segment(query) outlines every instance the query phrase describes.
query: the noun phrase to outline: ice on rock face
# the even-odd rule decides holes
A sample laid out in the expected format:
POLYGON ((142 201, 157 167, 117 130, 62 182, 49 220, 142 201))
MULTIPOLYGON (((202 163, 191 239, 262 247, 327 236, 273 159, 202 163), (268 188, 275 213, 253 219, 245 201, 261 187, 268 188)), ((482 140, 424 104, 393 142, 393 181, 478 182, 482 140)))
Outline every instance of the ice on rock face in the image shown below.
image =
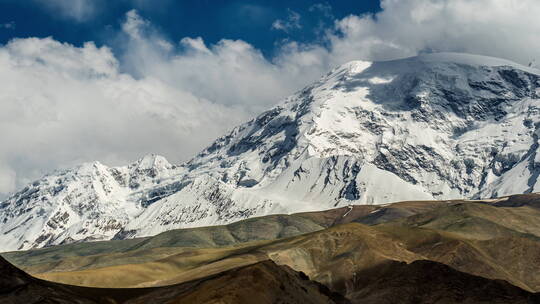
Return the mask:
POLYGON ((135 189, 139 188, 143 184, 148 183, 151 185, 158 183, 163 179, 170 177, 170 173, 173 172, 176 167, 172 165, 162 156, 152 154, 148 154, 127 167, 129 174, 128 176, 130 188, 135 189))
POLYGON ((97 162, 46 176, 0 203, 0 251, 34 248, 83 240, 101 240, 153 235, 170 229, 228 223, 248 217, 276 213, 287 213, 325 209, 352 204, 380 204, 402 200, 492 197, 516 193, 539 191, 540 160, 538 138, 540 119, 540 71, 501 59, 465 54, 441 53, 383 62, 354 61, 335 69, 315 83, 287 98, 283 102, 220 138, 189 161, 179 166, 172 165, 159 155, 148 155, 125 167, 109 168, 97 162))
POLYGON ((128 166, 110 168, 98 162, 86 163, 72 169, 59 171, 32 183, 0 204, 0 227, 2 250, 16 250, 41 247, 84 240, 105 240, 111 238, 134 217, 140 214, 160 183, 166 186, 174 168, 162 156, 150 155, 128 166))
POLYGON ((162 172, 172 168, 172 165, 162 156, 154 154, 148 154, 130 166, 136 171, 155 170, 157 174, 157 172, 162 172))

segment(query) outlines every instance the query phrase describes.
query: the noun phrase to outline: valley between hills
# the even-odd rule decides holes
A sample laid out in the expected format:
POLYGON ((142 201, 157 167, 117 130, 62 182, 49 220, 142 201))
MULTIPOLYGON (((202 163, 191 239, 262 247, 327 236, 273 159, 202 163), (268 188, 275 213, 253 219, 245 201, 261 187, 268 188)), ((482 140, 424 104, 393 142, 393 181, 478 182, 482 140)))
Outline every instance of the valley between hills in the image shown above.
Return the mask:
POLYGON ((540 194, 523 194, 487 200, 410 201, 379 205, 358 205, 322 211, 251 218, 227 225, 173 230, 152 237, 72 244, 1 254, 7 260, 2 262, 2 283, 1 303, 13 303, 14 295, 28 297, 30 303, 72 303, 77 296, 79 303, 252 303, 255 297, 259 303, 540 303, 540 194))

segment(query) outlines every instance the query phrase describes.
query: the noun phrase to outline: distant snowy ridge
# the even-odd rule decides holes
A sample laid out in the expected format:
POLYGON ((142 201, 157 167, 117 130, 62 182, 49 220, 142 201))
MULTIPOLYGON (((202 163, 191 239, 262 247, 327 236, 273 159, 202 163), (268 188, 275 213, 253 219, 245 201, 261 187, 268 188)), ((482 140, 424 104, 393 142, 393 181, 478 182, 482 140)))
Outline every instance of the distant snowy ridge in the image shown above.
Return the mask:
POLYGON ((0 204, 0 251, 35 248, 76 241, 118 239, 152 235, 175 228, 222 224, 253 216, 326 209, 351 204, 382 204, 390 201, 490 197, 539 191, 540 159, 538 138, 540 122, 540 71, 501 59, 465 54, 442 53, 384 62, 350 62, 334 70, 315 83, 288 98, 278 105, 220 138, 187 163, 177 166, 169 164, 162 156, 150 155, 126 167, 109 168, 97 162, 49 175, 29 185, 0 204))

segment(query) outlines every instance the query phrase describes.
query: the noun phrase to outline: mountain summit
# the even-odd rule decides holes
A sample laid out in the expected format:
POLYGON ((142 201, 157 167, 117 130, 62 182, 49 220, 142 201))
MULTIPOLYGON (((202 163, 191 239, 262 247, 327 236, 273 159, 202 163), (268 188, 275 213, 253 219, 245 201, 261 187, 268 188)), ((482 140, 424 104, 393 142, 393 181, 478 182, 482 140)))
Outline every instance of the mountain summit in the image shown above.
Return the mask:
POLYGON ((287 98, 283 102, 220 138, 187 163, 177 166, 169 164, 163 157, 151 155, 125 167, 109 168, 97 162, 49 175, 29 185, 0 204, 0 250, 18 250, 79 241, 117 239, 152 235, 175 228, 222 224, 257 215, 327 209, 352 204, 378 204, 392 201, 491 197, 539 191, 540 159, 538 138, 540 121, 540 71, 500 59, 466 54, 438 53, 385 62, 350 62, 334 70, 315 83, 287 98))

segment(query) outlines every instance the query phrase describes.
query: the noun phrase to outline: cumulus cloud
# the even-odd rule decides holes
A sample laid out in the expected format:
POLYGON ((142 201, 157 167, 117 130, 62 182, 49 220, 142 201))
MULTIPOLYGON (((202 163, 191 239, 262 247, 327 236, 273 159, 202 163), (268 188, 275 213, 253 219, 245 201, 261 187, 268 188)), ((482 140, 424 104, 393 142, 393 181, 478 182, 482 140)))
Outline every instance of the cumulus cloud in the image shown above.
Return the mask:
POLYGON ((300 23, 301 15, 296 12, 288 8, 287 13, 287 17, 285 20, 281 19, 278 19, 273 22, 271 28, 276 30, 280 30, 286 32, 288 32, 292 30, 299 29, 302 27, 300 23))
POLYGON ((233 107, 237 106, 245 109, 253 115, 269 107, 280 99, 293 92, 310 81, 319 78, 321 69, 318 63, 314 72, 298 78, 300 72, 312 71, 311 67, 305 67, 303 62, 298 63, 282 65, 277 62, 270 61, 263 56, 261 52, 245 41, 224 39, 212 45, 207 45, 201 37, 191 38, 187 37, 182 39, 177 43, 169 42, 152 29, 149 23, 143 20, 136 12, 131 11, 123 28, 129 39, 126 43, 129 50, 122 58, 123 67, 137 77, 153 77, 179 89, 189 92, 197 97, 213 101, 219 104, 233 107), (134 31, 129 23, 137 24, 134 31))
POLYGON ((372 60, 382 60, 415 55, 419 52, 425 50, 467 52, 506 58, 526 64, 532 59, 538 57, 540 48, 540 40, 536 38, 540 28, 540 2, 533 0, 414 0, 407 1, 390 0, 382 0, 381 5, 382 11, 374 15, 355 16, 351 15, 341 20, 336 21, 336 29, 341 35, 330 35, 333 55, 343 59, 364 58, 372 60))
POLYGON ((99 160, 110 165, 123 165, 151 152, 162 154, 176 163, 186 160, 227 130, 247 120, 307 83, 320 77, 321 67, 309 60, 279 63, 266 60, 259 50, 241 40, 222 40, 214 45, 207 45, 202 38, 184 38, 176 43, 166 40, 134 10, 126 14, 120 35, 126 51, 117 59, 108 47, 99 47, 90 42, 78 47, 49 38, 14 39, 0 48, 0 131, 0 194, 12 191, 54 169, 70 167, 85 161, 99 160))
POLYGON ((0 186, 0 193, 9 192, 53 169, 70 166, 85 161, 98 160, 111 165, 124 164, 150 152, 160 153, 177 163, 187 159, 228 129, 248 119, 319 77, 333 67, 353 59, 384 60, 412 56, 424 50, 469 52, 506 58, 525 64, 539 58, 540 2, 533 0, 412 0, 408 1, 383 0, 378 14, 352 15, 335 21, 332 26, 321 32, 320 43, 303 43, 289 41, 281 45, 273 58, 265 58, 260 51, 245 41, 224 39, 214 44, 207 44, 202 37, 187 37, 174 42, 167 39, 134 10, 126 14, 119 37, 121 49, 115 57, 108 47, 98 47, 91 43, 78 47, 48 38, 16 39, 0 47, 0 186))
POLYGON ((78 22, 84 22, 88 20, 94 16, 99 8, 102 1, 100 0, 33 0, 35 1, 51 11, 52 13, 57 14, 59 13, 63 17, 71 19, 78 22))
POLYGON ((134 10, 126 14, 119 40, 124 44, 125 52, 117 59, 108 47, 99 47, 90 42, 78 47, 49 38, 16 39, 0 48, 0 82, 2 89, 0 96, 0 165, 0 192, 10 192, 49 171, 72 166, 85 161, 99 160, 110 165, 126 164, 147 153, 156 152, 177 163, 186 160, 227 130, 249 119, 291 93, 319 77, 323 68, 307 56, 302 60, 269 61, 250 44, 240 40, 222 40, 213 45, 207 45, 202 38, 184 38, 175 43, 165 39, 134 10))
POLYGON ((122 26, 123 31, 133 39, 139 40, 143 37, 141 31, 147 26, 149 26, 149 22, 145 20, 140 16, 136 10, 131 10, 126 13, 126 19, 122 26))
POLYGON ((177 160, 183 159, 195 153, 197 149, 207 144, 209 139, 219 135, 226 129, 246 119, 247 115, 242 110, 213 103, 151 77, 135 79, 130 75, 118 72, 118 63, 109 49, 88 43, 81 47, 60 43, 50 38, 40 39, 16 39, 0 49, 0 82, 2 86, 0 97, 0 124, 2 145, 0 151, 0 192, 8 192, 51 169, 75 165, 80 162, 98 159, 109 164, 122 164, 135 159, 145 153, 160 152, 177 160))
POLYGON ((300 44, 294 41, 283 44, 281 52, 273 60, 281 65, 294 65, 300 62, 310 62, 322 70, 330 68, 352 60, 360 59, 373 61, 394 59, 412 56, 425 51, 439 52, 444 51, 472 53, 509 59, 525 65, 540 57, 540 40, 535 37, 540 30, 540 2, 533 0, 412 0, 408 1, 390 0, 381 0, 381 12, 375 14, 351 15, 335 21, 333 27, 325 30, 322 44, 300 44))

